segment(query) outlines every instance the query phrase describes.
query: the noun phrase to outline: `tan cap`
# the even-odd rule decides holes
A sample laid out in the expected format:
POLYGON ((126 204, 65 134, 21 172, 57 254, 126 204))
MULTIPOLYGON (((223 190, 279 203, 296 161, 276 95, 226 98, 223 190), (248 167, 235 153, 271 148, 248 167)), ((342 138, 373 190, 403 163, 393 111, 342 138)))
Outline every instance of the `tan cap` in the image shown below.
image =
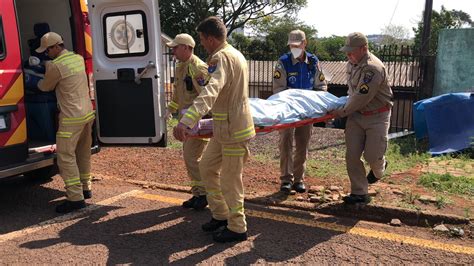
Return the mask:
POLYGON ((356 48, 360 47, 367 44, 369 42, 368 41, 367 37, 363 34, 359 32, 353 32, 355 33, 350 33, 347 37, 345 42, 345 46, 343 46, 340 50, 340 51, 345 52, 350 52, 356 48))
POLYGON ((180 44, 190 46, 194 48, 195 46, 195 42, 193 38, 189 34, 183 33, 175 36, 175 38, 170 42, 166 43, 166 45, 170 47, 174 47, 180 44))
POLYGON ((54 32, 48 32, 41 37, 40 46, 40 47, 35 50, 38 53, 43 53, 49 47, 57 44, 61 44, 64 42, 63 41, 62 37, 58 34, 54 32))
POLYGON ((294 30, 290 32, 288 36, 288 41, 287 45, 299 45, 306 39, 305 34, 303 31, 299 30, 294 30))

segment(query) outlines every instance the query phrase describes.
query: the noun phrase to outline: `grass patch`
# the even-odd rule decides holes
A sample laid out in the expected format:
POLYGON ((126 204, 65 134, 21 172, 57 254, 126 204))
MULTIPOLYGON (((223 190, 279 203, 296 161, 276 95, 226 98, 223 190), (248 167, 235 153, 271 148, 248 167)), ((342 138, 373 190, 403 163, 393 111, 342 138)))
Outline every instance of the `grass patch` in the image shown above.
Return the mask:
POLYGON ((344 149, 334 148, 330 148, 321 150, 316 153, 312 154, 305 164, 307 164, 306 171, 309 176, 320 177, 335 177, 346 178, 347 176, 344 149))
POLYGON ((438 209, 444 208, 447 205, 453 202, 448 198, 442 195, 438 195, 436 198, 436 202, 435 205, 436 205, 438 209))
POLYGON ((386 153, 386 157, 389 162, 389 166, 387 170, 388 174, 392 172, 402 172, 412 168, 420 164, 427 164, 429 159, 431 156, 427 153, 416 149, 417 145, 416 141, 415 136, 406 136, 408 137, 399 138, 391 140, 389 143, 388 149, 386 153))
POLYGON ((425 187, 433 189, 437 191, 444 192, 448 192, 454 194, 461 195, 474 196, 474 178, 470 178, 462 176, 455 176, 448 174, 438 174, 428 173, 421 176, 418 183, 425 187))

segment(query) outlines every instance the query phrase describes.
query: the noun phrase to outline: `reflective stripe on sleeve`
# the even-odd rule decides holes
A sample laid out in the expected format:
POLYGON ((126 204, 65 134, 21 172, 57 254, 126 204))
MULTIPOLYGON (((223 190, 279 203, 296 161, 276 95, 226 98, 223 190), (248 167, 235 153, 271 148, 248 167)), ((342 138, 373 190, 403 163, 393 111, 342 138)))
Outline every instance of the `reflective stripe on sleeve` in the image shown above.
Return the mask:
POLYGON ((174 108, 172 109, 177 110, 179 106, 176 102, 172 101, 169 103, 169 107, 174 108))

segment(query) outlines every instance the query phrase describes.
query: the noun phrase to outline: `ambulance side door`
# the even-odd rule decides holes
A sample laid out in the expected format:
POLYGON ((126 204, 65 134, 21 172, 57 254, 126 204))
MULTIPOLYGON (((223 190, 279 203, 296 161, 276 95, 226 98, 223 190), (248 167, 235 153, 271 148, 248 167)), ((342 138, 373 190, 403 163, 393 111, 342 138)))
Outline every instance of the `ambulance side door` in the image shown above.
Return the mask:
POLYGON ((26 113, 24 101, 24 77, 22 69, 22 61, 20 49, 20 45, 14 1, 8 0, 2 0, 0 3, 0 169, 8 167, 15 164, 24 162, 28 156, 28 150, 26 113))
POLYGON ((161 48, 161 35, 158 4, 158 0, 89 0, 88 4, 92 35, 93 59, 93 72, 97 115, 98 135, 99 141, 105 144, 140 144, 166 146, 165 92, 162 79, 161 48))

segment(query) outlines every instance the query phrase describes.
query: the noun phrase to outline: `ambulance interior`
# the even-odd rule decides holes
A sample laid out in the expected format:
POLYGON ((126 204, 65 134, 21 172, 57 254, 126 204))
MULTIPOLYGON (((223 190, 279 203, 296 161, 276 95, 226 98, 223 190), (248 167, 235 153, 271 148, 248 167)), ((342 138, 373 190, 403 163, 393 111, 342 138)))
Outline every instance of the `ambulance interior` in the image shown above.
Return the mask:
POLYGON ((29 146, 30 149, 55 144, 55 135, 58 123, 57 116, 58 113, 56 97, 54 92, 41 92, 37 87, 37 82, 44 77, 44 62, 50 59, 44 54, 38 54, 34 50, 40 46, 40 39, 45 32, 53 31, 63 36, 65 48, 72 51, 73 50, 73 32, 71 10, 69 0, 15 0, 16 6, 22 54, 22 58, 25 81, 25 91, 24 98, 27 120, 27 127, 29 146))

